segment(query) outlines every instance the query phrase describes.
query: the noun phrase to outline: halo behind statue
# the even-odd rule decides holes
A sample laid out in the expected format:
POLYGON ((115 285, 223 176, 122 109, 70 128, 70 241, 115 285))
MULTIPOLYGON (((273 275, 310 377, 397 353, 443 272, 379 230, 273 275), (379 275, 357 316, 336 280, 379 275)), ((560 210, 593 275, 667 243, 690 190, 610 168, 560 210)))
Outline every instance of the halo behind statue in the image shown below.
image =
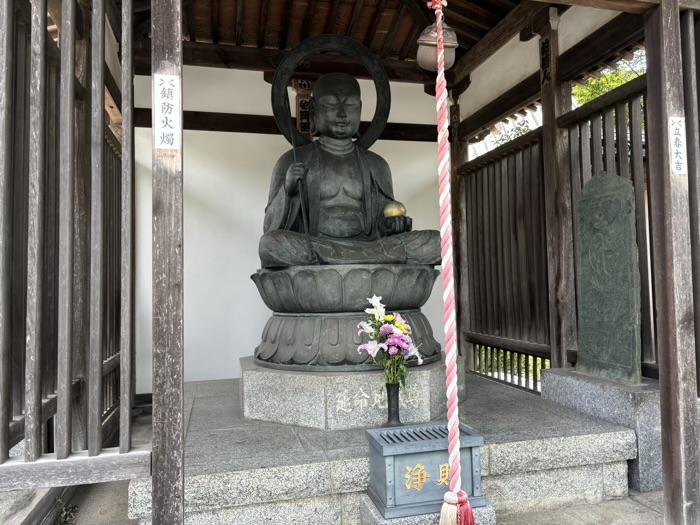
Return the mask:
POLYGON ((347 37, 332 35, 321 35, 308 39, 291 49, 277 68, 273 81, 271 97, 274 117, 281 132, 293 146, 299 146, 310 143, 308 139, 297 130, 291 123, 291 116, 287 91, 287 87, 298 65, 309 55, 323 51, 338 51, 352 56, 358 59, 367 70, 374 82, 376 93, 376 105, 374 117, 367 131, 357 139, 356 144, 367 149, 376 142, 384 130, 389 116, 391 102, 389 82, 387 75, 377 58, 369 49, 357 41, 347 37))

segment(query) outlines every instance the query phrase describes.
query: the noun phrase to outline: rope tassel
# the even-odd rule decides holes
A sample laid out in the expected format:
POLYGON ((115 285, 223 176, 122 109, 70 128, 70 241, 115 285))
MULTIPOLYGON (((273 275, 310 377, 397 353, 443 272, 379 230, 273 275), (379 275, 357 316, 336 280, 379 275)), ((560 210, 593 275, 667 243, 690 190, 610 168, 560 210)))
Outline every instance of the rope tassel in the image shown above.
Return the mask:
POLYGON ((447 5, 446 0, 430 0, 427 5, 435 11, 437 30, 437 56, 436 107, 438 118, 438 167, 440 206, 440 227, 442 254, 443 300, 445 339, 446 386, 448 417, 448 449, 450 469, 450 491, 445 494, 440 517, 440 525, 476 525, 472 509, 466 493, 461 488, 460 439, 458 407, 456 313, 452 250, 453 241, 452 236, 450 169, 449 121, 447 89, 445 73, 443 22, 443 7, 447 5))
POLYGON ((444 501, 441 511, 439 525, 476 525, 474 515, 466 493, 460 490, 458 493, 450 492, 445 492, 444 501))

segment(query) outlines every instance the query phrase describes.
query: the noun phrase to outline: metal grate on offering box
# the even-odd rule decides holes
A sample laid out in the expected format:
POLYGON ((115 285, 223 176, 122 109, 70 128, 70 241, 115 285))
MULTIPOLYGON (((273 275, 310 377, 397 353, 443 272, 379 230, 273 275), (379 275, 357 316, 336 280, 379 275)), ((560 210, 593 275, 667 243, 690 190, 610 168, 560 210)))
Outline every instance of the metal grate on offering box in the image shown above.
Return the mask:
MULTIPOLYGON (((365 433, 370 445, 370 480, 368 494, 382 514, 387 519, 440 512, 444 494, 449 489, 448 434, 447 425, 422 425, 416 426, 369 430, 365 433)), ((462 474, 462 487, 468 494, 473 507, 486 506, 486 501, 481 490, 481 449, 484 439, 469 427, 460 423, 460 443, 462 474)))

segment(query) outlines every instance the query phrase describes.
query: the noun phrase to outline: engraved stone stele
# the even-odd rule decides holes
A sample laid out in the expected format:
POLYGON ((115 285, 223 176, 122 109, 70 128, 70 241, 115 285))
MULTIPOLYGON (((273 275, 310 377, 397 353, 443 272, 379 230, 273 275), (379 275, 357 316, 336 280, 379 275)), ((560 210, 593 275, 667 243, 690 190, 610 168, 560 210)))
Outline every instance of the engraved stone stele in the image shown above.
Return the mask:
POLYGON ((624 178, 604 173, 592 177, 577 200, 576 253, 579 355, 576 370, 604 378, 637 385, 641 380, 641 300, 638 249, 636 242, 635 207, 632 183, 624 178))

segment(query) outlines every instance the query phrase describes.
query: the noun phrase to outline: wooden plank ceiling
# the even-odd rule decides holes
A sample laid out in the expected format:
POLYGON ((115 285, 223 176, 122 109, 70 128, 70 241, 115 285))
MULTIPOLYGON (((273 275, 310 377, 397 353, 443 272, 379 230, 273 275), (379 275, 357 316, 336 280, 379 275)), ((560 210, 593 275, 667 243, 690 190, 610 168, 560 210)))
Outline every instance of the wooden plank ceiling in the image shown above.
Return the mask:
MULTIPOLYGON (((416 41, 420 33, 434 18, 422 0, 184 0, 183 33, 187 41, 199 43, 283 51, 292 47, 309 37, 321 34, 334 34, 348 36, 363 43, 382 59, 414 60, 417 49, 416 41)), ((445 12, 447 23, 455 29, 459 41, 458 58, 471 48, 514 8, 521 0, 450 0, 445 12)), ((150 29, 150 0, 134 0, 134 18, 136 40, 148 38, 150 29)))

